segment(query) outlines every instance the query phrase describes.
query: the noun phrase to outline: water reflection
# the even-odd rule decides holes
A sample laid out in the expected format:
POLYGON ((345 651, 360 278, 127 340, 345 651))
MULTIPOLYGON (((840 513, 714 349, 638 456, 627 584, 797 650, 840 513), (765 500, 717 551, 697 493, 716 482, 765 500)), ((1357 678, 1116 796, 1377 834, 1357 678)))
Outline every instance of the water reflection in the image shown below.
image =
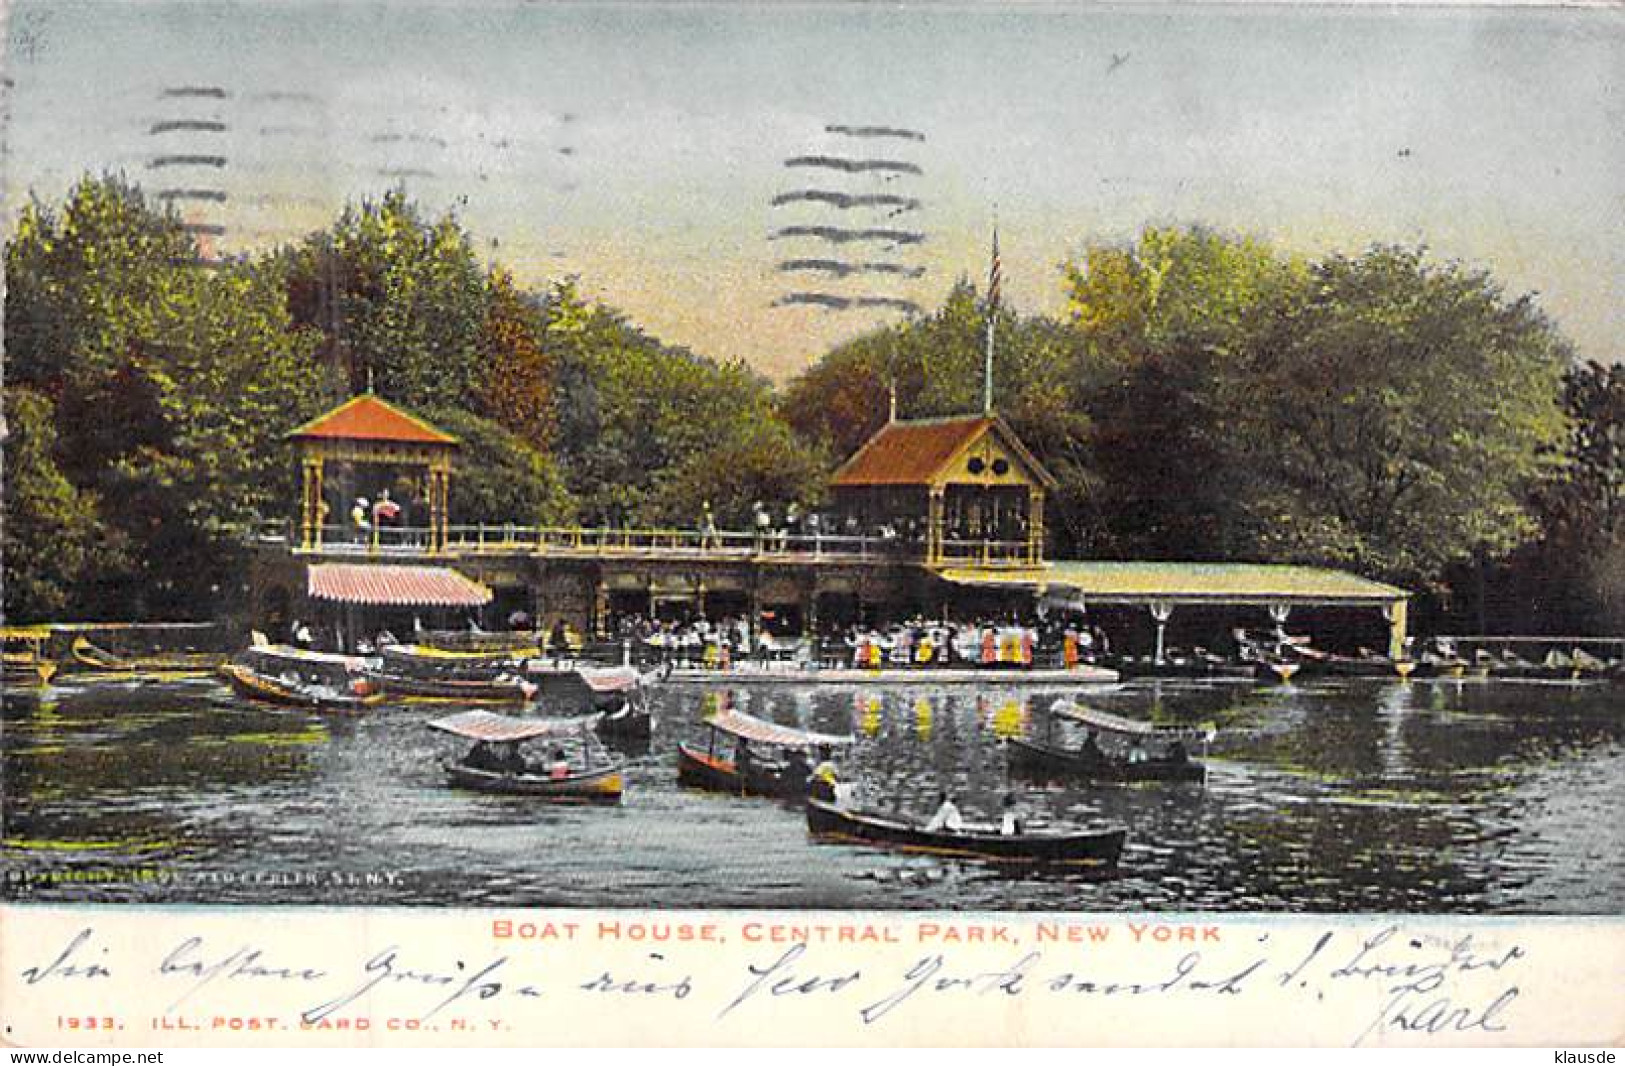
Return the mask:
POLYGON ((1157 681, 1089 691, 762 688, 657 690, 654 741, 628 753, 628 793, 620 808, 584 810, 449 790, 438 767, 442 752, 422 723, 447 712, 445 704, 399 704, 357 718, 325 718, 240 702, 212 681, 114 685, 5 694, 6 893, 15 898, 83 900, 436 903, 626 906, 1385 911, 1617 912, 1625 899, 1625 867, 1617 817, 1624 758, 1617 688, 1354 680, 1292 687, 1157 681), (1007 791, 1019 789, 1031 822, 1126 824, 1131 831, 1119 876, 1102 881, 808 842, 800 812, 791 806, 676 788, 675 744, 704 740, 704 718, 727 707, 800 729, 856 735, 845 770, 872 806, 924 818, 947 788, 971 818, 992 818, 1007 791), (1058 700, 1075 698, 1108 712, 1165 724, 1218 724, 1206 784, 1012 783, 1003 741, 1048 730, 1076 741, 1049 713, 1058 700))

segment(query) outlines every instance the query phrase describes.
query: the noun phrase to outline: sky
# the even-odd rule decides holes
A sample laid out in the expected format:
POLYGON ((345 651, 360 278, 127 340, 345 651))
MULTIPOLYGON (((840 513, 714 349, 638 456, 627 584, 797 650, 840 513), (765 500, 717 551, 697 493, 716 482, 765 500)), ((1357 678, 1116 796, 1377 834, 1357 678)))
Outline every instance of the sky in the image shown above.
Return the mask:
POLYGON ((343 205, 400 185, 433 213, 455 209, 482 251, 534 285, 569 275, 662 339, 784 379, 835 344, 939 301, 962 275, 984 284, 996 222, 1006 299, 1022 311, 1065 313, 1061 264, 1093 243, 1128 241, 1146 225, 1201 223, 1312 256, 1385 242, 1424 243, 1436 257, 1490 269, 1513 295, 1532 291, 1586 358, 1625 360, 1625 9, 985 4, 397 3, 11 0, 7 12, 6 209, 9 223, 28 194, 57 199, 84 172, 122 171, 149 191, 206 192, 174 201, 229 254, 266 247, 327 225, 343 205))

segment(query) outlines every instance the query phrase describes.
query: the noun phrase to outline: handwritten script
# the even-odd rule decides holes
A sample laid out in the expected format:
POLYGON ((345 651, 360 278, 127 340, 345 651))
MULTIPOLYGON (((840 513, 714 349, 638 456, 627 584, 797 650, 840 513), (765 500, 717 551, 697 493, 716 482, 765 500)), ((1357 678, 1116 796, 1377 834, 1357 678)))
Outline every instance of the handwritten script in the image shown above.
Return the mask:
POLYGON ((524 1026, 527 1012, 545 1009, 553 1019, 600 1005, 638 1003, 689 1013, 712 1031, 749 1030, 800 1009, 870 1033, 947 1014, 1002 1019, 1015 1004, 1037 1016, 1074 1016, 1096 1004, 1141 1003, 1183 1009, 1208 1001, 1233 1009, 1324 1011, 1326 1043, 1514 1040, 1532 950, 1519 940, 1479 941, 1472 932, 1450 937, 1408 933, 1399 922, 1346 925, 1332 929, 1248 927, 1154 943, 1143 925, 1117 923, 1142 949, 1106 954, 1107 924, 1061 934, 1041 923, 982 931, 937 923, 828 924, 781 936, 751 935, 762 923, 749 923, 734 943, 718 926, 651 943, 598 945, 573 922, 566 926, 574 943, 541 945, 498 938, 399 940, 350 955, 342 945, 314 949, 210 931, 186 932, 151 944, 114 940, 86 920, 58 939, 34 945, 5 983, 80 1005, 80 1012, 111 1018, 118 1010, 114 989, 134 980, 161 1006, 144 1025, 157 1031, 225 1028, 264 1031, 367 1027, 381 1017, 393 1028, 479 1032, 524 1026))

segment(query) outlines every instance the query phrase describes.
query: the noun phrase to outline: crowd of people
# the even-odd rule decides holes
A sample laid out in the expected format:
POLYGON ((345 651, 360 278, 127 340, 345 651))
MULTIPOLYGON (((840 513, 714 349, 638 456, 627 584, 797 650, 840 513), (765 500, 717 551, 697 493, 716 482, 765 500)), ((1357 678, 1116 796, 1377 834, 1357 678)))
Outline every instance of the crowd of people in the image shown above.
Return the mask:
POLYGON ((863 669, 946 667, 1048 666, 1070 667, 1108 652, 1110 644, 1100 628, 1069 622, 1033 623, 991 619, 951 623, 918 618, 882 626, 855 625, 827 629, 817 637, 778 633, 770 626, 741 617, 655 622, 637 615, 621 619, 616 638, 638 645, 660 661, 708 669, 730 669, 745 664, 793 663, 826 668, 845 667, 863 669))

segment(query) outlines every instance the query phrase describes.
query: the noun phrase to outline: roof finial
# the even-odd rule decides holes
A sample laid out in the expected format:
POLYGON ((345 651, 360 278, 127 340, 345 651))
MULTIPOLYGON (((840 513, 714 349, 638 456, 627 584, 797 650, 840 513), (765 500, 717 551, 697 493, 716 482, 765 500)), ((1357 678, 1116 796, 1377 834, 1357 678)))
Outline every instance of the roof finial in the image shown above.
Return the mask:
POLYGON ((366 394, 370 395, 374 394, 374 385, 373 370, 371 366, 366 367, 366 394))
POLYGON ((897 422, 897 387, 895 373, 889 378, 888 393, 888 424, 897 422))

